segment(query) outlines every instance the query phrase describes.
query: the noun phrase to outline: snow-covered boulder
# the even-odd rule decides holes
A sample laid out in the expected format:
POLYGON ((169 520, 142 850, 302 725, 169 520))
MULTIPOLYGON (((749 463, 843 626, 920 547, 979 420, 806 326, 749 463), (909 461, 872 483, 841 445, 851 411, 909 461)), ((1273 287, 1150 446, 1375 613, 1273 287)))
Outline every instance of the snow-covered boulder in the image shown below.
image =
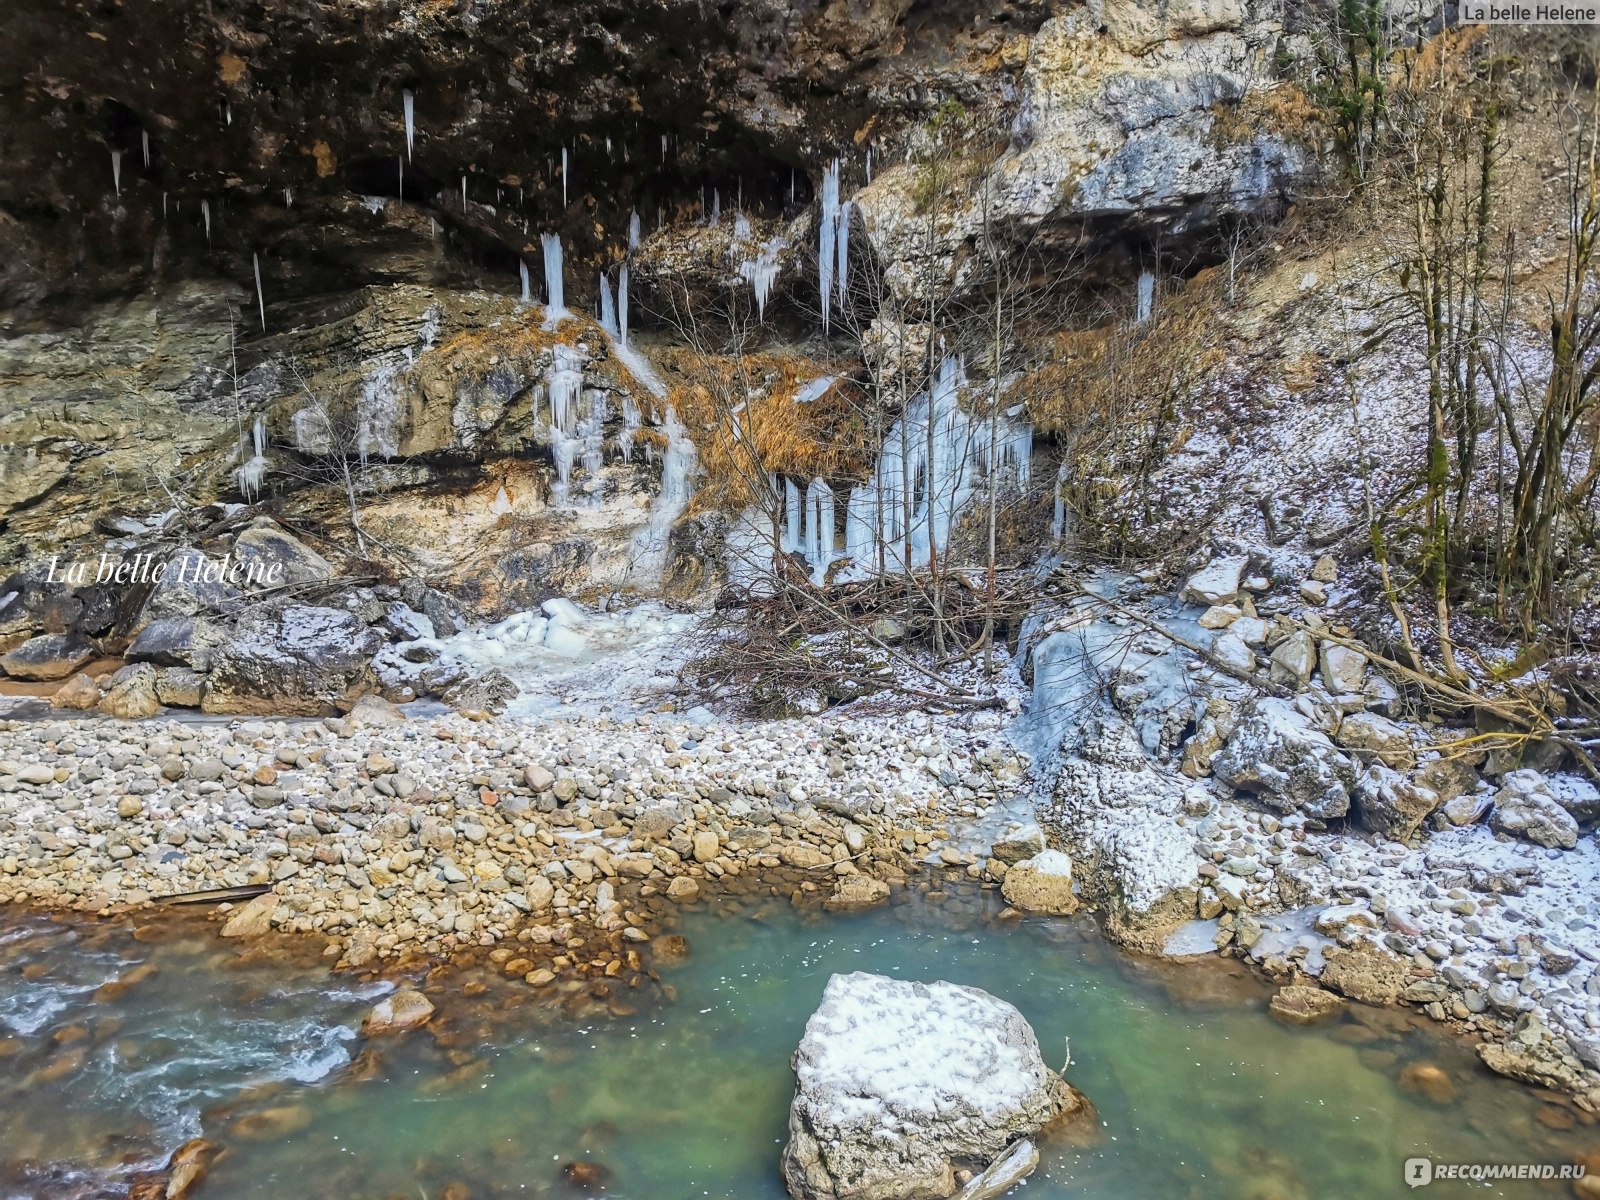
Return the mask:
POLYGON ((909 982, 858 972, 832 976, 792 1061, 798 1082, 790 1111, 790 1138, 781 1159, 788 1192, 798 1200, 932 1200, 956 1193, 956 1167, 981 1168, 999 1158, 1016 1139, 1028 1137, 1081 1104, 1079 1096, 1043 1061, 1035 1034, 1015 1007, 978 989, 944 982, 909 982))
POLYGON ((1002 885, 1002 894, 1007 902, 1025 911, 1057 915, 1072 914, 1079 906, 1073 890, 1071 858, 1058 850, 1045 850, 1028 859, 1017 862, 1007 870, 1002 885))
POLYGON ((1336 819, 1348 813, 1355 772, 1350 761, 1292 705, 1280 698, 1264 697, 1253 700, 1242 710, 1227 744, 1211 758, 1214 775, 1233 788, 1252 793, 1263 803, 1282 812, 1300 812, 1320 820, 1336 819))
POLYGON ((1368 712, 1357 712, 1343 719, 1335 736, 1340 745, 1354 752, 1361 761, 1369 761, 1375 758, 1386 766, 1399 771, 1407 771, 1416 766, 1417 757, 1411 738, 1404 727, 1383 716, 1368 712))
POLYGON ((1271 656, 1271 678, 1274 683, 1299 689, 1306 685, 1317 662, 1315 641, 1306 630, 1296 630, 1283 640, 1274 650, 1271 656))
POLYGON ((1372 763, 1360 776, 1356 789, 1356 809, 1363 828, 1396 841, 1408 841, 1417 833, 1423 822, 1440 804, 1437 794, 1380 763, 1372 763))
POLYGON ((1490 825, 1497 831, 1547 847, 1569 849, 1576 847, 1578 832, 1577 822, 1552 794, 1546 777, 1533 770, 1523 769, 1506 773, 1502 781, 1502 788, 1494 795, 1494 807, 1490 815, 1490 825))
POLYGON ((1600 819, 1600 788, 1583 776, 1571 773, 1557 773, 1547 777, 1548 789, 1553 798, 1581 824, 1600 819))
POLYGON ((1319 662, 1324 684, 1328 691, 1337 694, 1359 693, 1364 685, 1368 660, 1365 655, 1357 651, 1330 641, 1324 641, 1321 646, 1319 662))
POLYGON ((292 606, 252 610, 211 654, 211 668, 203 704, 205 712, 324 716, 346 709, 373 683, 371 663, 385 639, 351 612, 324 607, 292 606))
POLYGON ((1211 606, 1230 605, 1238 598, 1243 573, 1248 564, 1248 556, 1236 555, 1215 559, 1203 569, 1189 577, 1181 592, 1181 598, 1186 602, 1211 606))
POLYGON ((1044 834, 1037 822, 1029 821, 1009 829, 993 843, 990 853, 991 857, 1005 863, 1014 863, 1030 858, 1046 849, 1044 834))

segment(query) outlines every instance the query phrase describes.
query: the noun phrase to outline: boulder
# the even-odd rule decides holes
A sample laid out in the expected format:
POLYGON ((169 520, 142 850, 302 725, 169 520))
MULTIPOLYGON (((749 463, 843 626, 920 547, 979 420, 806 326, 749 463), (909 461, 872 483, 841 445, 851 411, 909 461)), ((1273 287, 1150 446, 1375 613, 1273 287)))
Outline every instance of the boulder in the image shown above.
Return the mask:
POLYGON ((252 899, 232 912, 220 931, 221 937, 234 938, 252 938, 262 936, 270 931, 272 918, 279 904, 279 897, 270 890, 252 899))
POLYGON ((211 651, 225 636, 223 629, 212 623, 193 617, 159 617, 141 630, 129 647, 126 656, 131 661, 147 661, 160 666, 186 666, 201 672, 208 669, 211 651))
POLYGON ((362 1023, 361 1033, 368 1037, 404 1031, 420 1027, 432 1017, 436 1007, 423 995, 414 989, 402 988, 379 1001, 368 1013, 362 1023))
POLYGON ((1346 717, 1340 724, 1335 736, 1339 744, 1355 752, 1359 761, 1370 761, 1375 758, 1386 766, 1398 771, 1408 771, 1415 767, 1417 759, 1410 735, 1401 725, 1385 717, 1369 712, 1359 712, 1346 717))
POLYGON ((1045 850, 1046 844, 1043 832, 1036 822, 1029 821, 1024 824, 1011 827, 992 844, 990 856, 1008 864, 1019 862, 1045 850))
POLYGON ((1306 685, 1316 664, 1316 646, 1311 634, 1304 630, 1295 630, 1276 647, 1271 656, 1271 678, 1273 683, 1299 689, 1306 685))
POLYGON ((213 653, 203 708, 205 712, 274 715, 328 716, 347 708, 372 684, 371 658, 383 644, 382 636, 369 628, 353 613, 318 607, 292 606, 251 610, 213 653))
POLYGON ((1321 646, 1319 662, 1324 685, 1328 691, 1337 694, 1347 694, 1360 693, 1364 685, 1368 660, 1365 655, 1357 651, 1330 641, 1324 641, 1321 646))
POLYGON ((1079 905, 1073 889, 1071 859, 1060 851, 1046 850, 1031 858, 1016 862, 1006 872, 1002 885, 1002 895, 1008 903, 1025 911, 1065 916, 1076 911, 1079 905))
POLYGON ((500 715, 520 693, 518 686, 499 669, 489 668, 449 687, 441 698, 458 712, 481 712, 500 715))
POLYGON ((140 719, 155 716, 160 712, 161 702, 157 694, 157 669, 146 662, 127 665, 112 675, 98 706, 99 711, 109 716, 124 719, 140 719))
POLYGON ((259 518, 244 529, 235 540, 233 554, 244 576, 260 587, 275 587, 326 582, 336 574, 331 563, 268 518, 259 518))
POLYGON ((1492 1071, 1527 1083, 1569 1092, 1585 1091, 1589 1087, 1582 1062, 1575 1057, 1568 1042, 1548 1027, 1536 1013, 1519 1016, 1513 1034, 1501 1043, 1481 1043, 1476 1048, 1480 1058, 1492 1071))
POLYGON ((1440 806, 1439 797, 1433 792, 1380 763, 1372 763, 1359 777, 1354 794, 1357 817, 1364 828, 1395 841, 1408 842, 1415 836, 1427 817, 1440 806))
POLYGON ((1180 598, 1186 602, 1214 607, 1231 604, 1238 598, 1243 574, 1249 561, 1247 556, 1237 555, 1215 559, 1202 570, 1189 577, 1180 594, 1180 598))
POLYGON ((0 671, 13 678, 30 681, 52 681, 66 678, 97 657, 99 651, 93 642, 78 633, 44 634, 29 639, 0 657, 0 671))
POLYGON ((134 629, 140 632, 152 622, 163 617, 195 617, 210 614, 234 614, 242 609, 241 594, 231 579, 242 574, 235 563, 224 559, 214 559, 198 548, 181 546, 171 553, 163 565, 161 580, 152 590, 135 622, 134 629))
POLYGON ((66 682, 51 696, 50 707, 55 709, 83 711, 95 708, 99 703, 101 696, 101 690, 97 683, 86 674, 78 674, 66 682))
POLYGON ((1271 697, 1254 698, 1242 711, 1225 746, 1212 757, 1212 769, 1217 778, 1234 788, 1254 794, 1263 803, 1282 812, 1300 812, 1320 820, 1336 819, 1347 814, 1355 780, 1353 765, 1322 732, 1312 727, 1304 716, 1287 701, 1271 697))
POLYGON ((1213 640, 1210 651, 1213 660, 1223 667, 1241 675, 1248 676, 1254 672, 1256 665, 1255 655, 1248 645, 1230 631, 1222 633, 1213 640))
POLYGON ((163 667, 156 671, 155 689, 157 697, 163 705, 179 707, 198 708, 202 702, 205 679, 203 675, 187 667, 163 667))
POLYGON ((858 911, 878 906, 888 901, 890 894, 890 887, 886 882, 864 874, 857 873, 839 878, 832 893, 823 903, 824 909, 831 912, 841 912, 858 911))
POLYGON ((1576 845, 1579 831, 1577 822, 1552 794, 1547 777, 1529 769, 1519 769, 1505 774, 1500 790, 1495 793, 1488 823, 1496 831, 1550 848, 1573 849, 1576 845))
POLYGON ((1333 947, 1327 950, 1321 980, 1324 985, 1352 999, 1371 1004, 1393 1004, 1398 1001, 1407 981, 1407 962, 1372 942, 1358 941, 1350 946, 1333 947))
POLYGON ((1343 1010, 1346 1002, 1337 995, 1319 987, 1300 985, 1291 985, 1280 988, 1269 1001, 1268 1011, 1271 1016, 1284 1024, 1300 1026, 1312 1024, 1327 1020, 1337 1015, 1343 1010))
POLYGON ((956 1168, 984 1169, 1005 1154, 1013 1143, 1078 1108, 1082 1101, 1060 1076, 1045 1066, 1034 1033, 1014 1007, 978 989, 941 982, 909 982, 858 972, 832 976, 792 1061, 797 1080, 782 1163, 787 1190, 795 1200, 930 1200, 957 1192, 956 1168))
POLYGON ((1571 773, 1558 773, 1548 776, 1546 781, 1549 794, 1577 821, 1586 824, 1600 819, 1600 788, 1584 776, 1571 773))

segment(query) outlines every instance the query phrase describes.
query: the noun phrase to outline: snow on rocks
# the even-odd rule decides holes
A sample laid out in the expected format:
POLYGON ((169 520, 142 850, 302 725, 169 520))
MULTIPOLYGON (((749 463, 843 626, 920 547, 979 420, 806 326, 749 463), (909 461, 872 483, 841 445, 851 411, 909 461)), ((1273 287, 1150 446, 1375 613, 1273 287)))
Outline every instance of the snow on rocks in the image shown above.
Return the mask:
POLYGON ((793 1059, 798 1084, 790 1111, 790 1139, 783 1153, 783 1172, 790 1195, 800 1200, 928 1200, 957 1193, 957 1165, 990 1164, 1004 1155, 1012 1142, 1079 1108, 1082 1100, 1043 1060, 1035 1034, 1014 1006, 978 989, 944 982, 920 983, 857 972, 832 976, 793 1059))
POLYGON ((1313 727, 1305 715, 1288 702, 1277 697, 1257 697, 1240 712, 1234 731, 1221 751, 1212 757, 1212 768, 1217 777, 1234 788, 1251 793, 1269 806, 1284 812, 1302 812, 1321 821, 1342 817, 1348 810, 1355 775, 1351 763, 1322 731, 1313 727))
POLYGON ((1545 778, 1536 771, 1524 769, 1509 772, 1503 777, 1501 789, 1495 794, 1489 820, 1491 827, 1498 831, 1547 847, 1571 849, 1577 845, 1578 823, 1553 795, 1545 778))
POLYGON ((1200 571, 1189 577, 1181 592, 1181 599, 1187 602, 1215 606, 1232 604, 1239 596, 1242 578, 1250 560, 1247 555, 1234 555, 1217 558, 1200 571))

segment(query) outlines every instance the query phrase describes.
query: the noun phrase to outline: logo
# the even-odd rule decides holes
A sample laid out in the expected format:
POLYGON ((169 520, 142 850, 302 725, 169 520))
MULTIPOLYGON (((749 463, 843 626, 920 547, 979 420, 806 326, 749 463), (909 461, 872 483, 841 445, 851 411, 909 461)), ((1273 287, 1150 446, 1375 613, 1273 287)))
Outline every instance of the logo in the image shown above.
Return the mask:
POLYGON ((1404 1167, 1404 1182, 1410 1187, 1415 1188, 1429 1185, 1433 1180, 1433 1164, 1429 1158, 1414 1157, 1406 1160, 1404 1167))
POLYGON ((1586 1172, 1585 1164, 1517 1163, 1441 1163, 1424 1157, 1412 1157, 1404 1161, 1403 1180, 1409 1188, 1423 1187, 1437 1180, 1456 1180, 1477 1183, 1501 1180, 1575 1180, 1583 1177, 1586 1172))

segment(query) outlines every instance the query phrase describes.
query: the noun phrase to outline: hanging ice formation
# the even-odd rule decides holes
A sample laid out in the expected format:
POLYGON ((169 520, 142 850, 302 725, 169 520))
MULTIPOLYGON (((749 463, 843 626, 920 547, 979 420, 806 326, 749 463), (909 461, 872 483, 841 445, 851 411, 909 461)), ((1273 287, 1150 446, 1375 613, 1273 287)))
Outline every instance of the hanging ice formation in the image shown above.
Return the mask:
POLYGON ((763 245, 754 258, 745 260, 740 264, 739 275, 752 285, 758 308, 758 319, 764 319, 764 310, 779 272, 779 255, 787 245, 786 239, 778 235, 763 245))
POLYGON ((866 181, 869 185, 872 181, 873 167, 873 152, 870 146, 866 149, 865 164, 865 171, 866 181))
POLYGON ((356 448, 361 465, 365 467, 372 455, 391 459, 399 454, 399 399, 394 386, 399 367, 389 366, 376 370, 364 380, 357 408, 356 448))
POLYGON ((663 459, 661 491, 652 503, 647 524, 634 536, 632 575, 642 582, 658 582, 665 564, 671 528, 692 497, 692 480, 698 452, 677 417, 672 405, 668 405, 660 428, 668 445, 663 459))
POLYGON ((562 149, 561 160, 561 169, 563 189, 563 206, 566 207, 568 203, 568 169, 569 157, 568 148, 564 146, 562 149))
POLYGON ((749 240, 752 236, 752 227, 747 215, 740 209, 736 214, 733 234, 735 241, 742 241, 749 240))
MULTIPOLYGON (((880 551, 887 569, 896 570, 927 565, 934 550, 945 551, 952 526, 979 491, 992 465, 1000 486, 1025 487, 1029 480, 1032 431, 1019 409, 997 419, 992 443, 989 418, 967 416, 957 401, 964 378, 959 360, 946 356, 931 392, 918 396, 888 432, 872 477, 852 490, 846 507, 846 549, 856 573, 875 569, 880 551)), ((820 565, 807 556, 814 569, 820 565)))
POLYGON ((629 266, 625 263, 619 268, 619 278, 617 302, 618 306, 619 340, 624 349, 629 346, 629 266))
POLYGON ((557 482, 552 492, 556 503, 566 503, 573 464, 582 449, 585 438, 580 435, 578 409, 583 383, 583 356, 576 348, 558 343, 553 348, 553 356, 545 377, 545 388, 550 408, 550 429, 553 461, 557 471, 557 482))
POLYGON ((412 159, 414 144, 414 93, 409 89, 404 89, 402 94, 407 148, 407 160, 412 159))
POLYGON ((521 303, 526 304, 532 304, 530 272, 525 259, 519 259, 519 266, 521 281, 521 303))
POLYGON ((837 238, 837 294, 842 307, 848 292, 848 273, 850 220, 853 206, 851 201, 845 201, 840 205, 837 238))
POLYGON ((803 535, 803 511, 801 494, 793 479, 784 479, 785 501, 785 524, 782 547, 785 552, 792 552, 800 548, 803 535))
POLYGON ((640 246, 642 229, 640 216, 635 209, 630 216, 629 237, 629 251, 636 250, 640 246))
POLYGON ((233 472, 234 482, 239 492, 253 503, 261 488, 268 464, 265 452, 267 441, 264 415, 257 414, 253 423, 248 447, 242 436, 240 451, 241 458, 247 448, 252 449, 254 453, 233 472))
POLYGON ((1137 287, 1136 314, 1135 319, 1136 323, 1144 323, 1150 319, 1153 309, 1155 277, 1149 270, 1143 270, 1138 278, 1137 287))
POLYGON ((147 130, 141 130, 141 136, 144 166, 147 170, 151 164, 150 138, 147 130))
POLYGON ((1067 464, 1064 460, 1058 469, 1055 479, 1051 536, 1052 542, 1061 542, 1066 531, 1066 509, 1063 488, 1067 478, 1067 464))
POLYGON ((602 270, 599 275, 600 321, 603 330, 614 340, 621 340, 614 297, 612 291, 608 274, 602 270))
POLYGON ((266 329, 264 302, 259 253, 253 253, 253 261, 255 282, 262 329, 264 333, 266 329))
POLYGON ((209 200, 201 200, 201 209, 206 237, 209 245, 211 240, 211 213, 209 200))
POLYGON ((846 229, 844 242, 840 240, 840 216, 839 181, 840 165, 836 158, 824 173, 822 195, 822 207, 819 228, 819 279, 823 332, 828 333, 836 267, 841 279, 847 271, 848 233, 846 229))
POLYGON ((461 178, 461 188, 463 211, 467 209, 468 202, 467 189, 467 178, 464 174, 461 178))
POLYGON ((122 160, 122 151, 113 149, 111 153, 115 194, 120 197, 120 183, 122 160))
POLYGON ((835 504, 833 490, 827 482, 819 478, 813 480, 806 492, 806 516, 804 554, 806 559, 813 567, 813 581, 819 584, 823 582, 828 567, 834 559, 834 526, 835 504))
POLYGON ((547 300, 546 305, 546 327, 552 327, 568 315, 564 304, 563 257, 561 241, 558 233, 543 234, 541 240, 543 253, 547 300))
POLYGON ((626 463, 631 463, 634 441, 641 426, 641 418, 637 404, 631 396, 624 395, 621 405, 623 426, 618 438, 618 444, 622 459, 626 463))
POLYGON ((614 302, 608 276, 602 271, 600 280, 601 326, 612 341, 612 352, 616 359, 626 367, 636 380, 656 397, 663 398, 667 395, 667 388, 647 359, 630 346, 628 324, 628 301, 629 267, 625 264, 619 269, 618 290, 614 302))
POLYGON ((286 209, 292 208, 293 200, 293 196, 292 189, 286 187, 283 192, 284 200, 286 209))

